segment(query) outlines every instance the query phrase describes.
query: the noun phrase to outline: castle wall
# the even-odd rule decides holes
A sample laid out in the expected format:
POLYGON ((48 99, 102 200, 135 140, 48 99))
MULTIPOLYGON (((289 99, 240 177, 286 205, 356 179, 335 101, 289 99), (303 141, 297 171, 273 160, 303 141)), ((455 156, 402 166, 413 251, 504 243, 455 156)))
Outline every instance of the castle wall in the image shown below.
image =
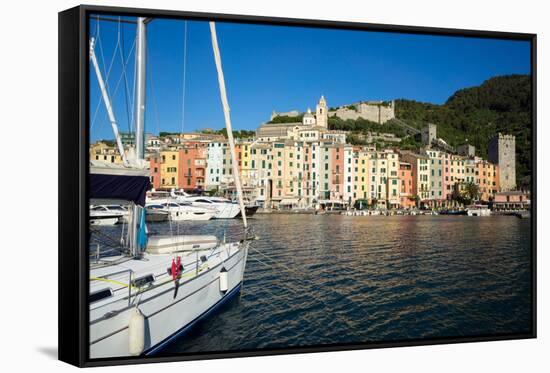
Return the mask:
POLYGON ((334 111, 329 111, 329 116, 335 115, 344 120, 356 120, 360 118, 381 124, 385 123, 395 117, 394 105, 384 106, 386 105, 367 103, 363 102, 355 105, 356 110, 345 107, 341 107, 334 111))

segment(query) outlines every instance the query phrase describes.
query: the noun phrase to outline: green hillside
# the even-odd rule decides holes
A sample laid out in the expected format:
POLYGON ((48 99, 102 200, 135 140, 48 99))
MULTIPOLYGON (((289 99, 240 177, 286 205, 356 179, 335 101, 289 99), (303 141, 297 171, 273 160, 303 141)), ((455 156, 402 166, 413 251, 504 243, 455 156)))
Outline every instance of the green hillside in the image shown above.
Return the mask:
POLYGON ((438 136, 454 146, 467 141, 476 147, 476 153, 486 159, 488 140, 495 134, 500 132, 516 136, 516 142, 517 180, 519 184, 527 182, 531 173, 531 132, 532 128, 531 117, 532 98, 531 89, 531 79, 529 75, 511 75, 491 78, 479 86, 462 89, 456 92, 442 105, 418 102, 404 99, 396 100, 396 117, 404 121, 413 127, 420 128, 428 122, 437 124, 438 136))

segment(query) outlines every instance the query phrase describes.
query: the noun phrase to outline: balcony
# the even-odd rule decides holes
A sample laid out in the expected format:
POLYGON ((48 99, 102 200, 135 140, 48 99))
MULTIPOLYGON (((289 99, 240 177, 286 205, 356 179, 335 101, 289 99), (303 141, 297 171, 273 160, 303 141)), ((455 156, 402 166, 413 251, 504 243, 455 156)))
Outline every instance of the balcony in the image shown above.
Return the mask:
POLYGON ((194 163, 196 167, 205 168, 207 164, 206 159, 195 159, 195 161, 194 163))

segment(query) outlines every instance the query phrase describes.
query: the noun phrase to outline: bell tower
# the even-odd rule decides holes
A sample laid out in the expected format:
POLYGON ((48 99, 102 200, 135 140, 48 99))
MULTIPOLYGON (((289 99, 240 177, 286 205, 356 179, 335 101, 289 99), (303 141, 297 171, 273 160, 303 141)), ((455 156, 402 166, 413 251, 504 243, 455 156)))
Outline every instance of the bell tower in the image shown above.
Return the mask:
POLYGON ((328 128, 328 110, 327 106, 326 101, 323 95, 322 95, 316 107, 316 125, 319 126, 323 127, 328 128))

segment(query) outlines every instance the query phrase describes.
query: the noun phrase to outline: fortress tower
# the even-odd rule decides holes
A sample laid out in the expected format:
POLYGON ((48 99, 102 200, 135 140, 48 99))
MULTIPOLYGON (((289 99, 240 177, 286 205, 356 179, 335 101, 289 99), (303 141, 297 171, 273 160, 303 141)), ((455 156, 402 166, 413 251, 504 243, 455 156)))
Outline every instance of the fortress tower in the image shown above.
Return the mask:
POLYGON ((322 95, 316 108, 316 125, 321 127, 328 128, 328 110, 326 102, 326 101, 324 97, 322 95))
POLYGON ((421 134, 422 144, 426 146, 430 147, 432 143, 437 137, 437 126, 434 124, 428 123, 428 125, 422 128, 421 134))
POLYGON ((500 133, 489 140, 488 155, 489 161, 499 166, 499 184, 502 191, 508 191, 516 189, 516 166, 515 143, 515 136, 511 135, 505 135, 500 133))

